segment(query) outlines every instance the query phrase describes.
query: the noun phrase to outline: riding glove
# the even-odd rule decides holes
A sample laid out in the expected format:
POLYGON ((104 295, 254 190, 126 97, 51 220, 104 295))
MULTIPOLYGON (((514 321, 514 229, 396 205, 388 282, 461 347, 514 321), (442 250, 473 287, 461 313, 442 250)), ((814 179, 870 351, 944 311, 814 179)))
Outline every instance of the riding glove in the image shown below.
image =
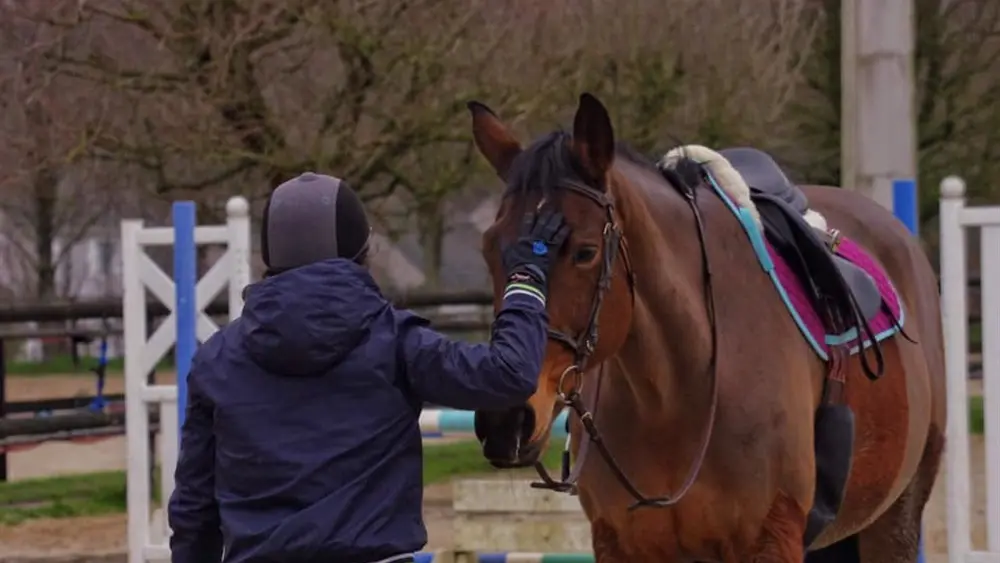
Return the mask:
POLYGON ((548 276, 551 265, 568 236, 570 230, 562 213, 554 210, 542 210, 526 213, 519 236, 516 241, 503 249, 502 254, 503 263, 507 274, 507 285, 505 289, 505 297, 512 292, 529 294, 545 303, 548 276))

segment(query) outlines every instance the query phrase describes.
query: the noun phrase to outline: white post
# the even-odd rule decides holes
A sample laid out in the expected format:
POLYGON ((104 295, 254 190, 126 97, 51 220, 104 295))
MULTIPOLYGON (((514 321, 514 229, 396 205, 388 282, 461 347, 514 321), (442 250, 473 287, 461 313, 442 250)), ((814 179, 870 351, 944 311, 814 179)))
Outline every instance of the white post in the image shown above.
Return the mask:
POLYGON ((965 185, 958 177, 948 177, 941 185, 941 249, 942 311, 944 319, 946 365, 948 390, 947 475, 949 560, 966 563, 1000 563, 1000 280, 1000 206, 966 207, 964 199, 965 185), (984 416, 986 524, 987 551, 973 551, 971 545, 969 471, 968 376, 967 297, 965 229, 977 227, 981 230, 981 294, 984 416))
POLYGON ((987 505, 986 514, 988 551, 996 554, 1000 553, 1000 219, 992 224, 981 226, 981 280, 982 356, 983 379, 985 456, 986 468, 986 491, 987 505))
POLYGON ((940 221, 940 269, 947 391, 947 449, 946 462, 947 488, 948 556, 950 562, 961 563, 971 550, 970 525, 971 499, 969 485, 970 473, 967 382, 968 374, 966 239, 961 217, 965 204, 965 182, 958 177, 950 176, 941 182, 940 221))
POLYGON ((128 563, 144 563, 144 550, 149 541, 150 516, 149 451, 147 442, 149 438, 148 413, 145 403, 142 399, 145 376, 142 359, 146 340, 147 324, 144 286, 139 273, 139 257, 142 250, 138 240, 138 233, 143 229, 143 222, 139 220, 122 221, 121 234, 123 301, 124 369, 126 400, 127 478, 127 533, 128 563))
POLYGON ((237 196, 229 199, 226 206, 227 216, 227 225, 229 232, 228 251, 232 265, 229 283, 229 314, 230 320, 234 320, 240 316, 243 305, 242 291, 251 281, 250 261, 251 253, 251 224, 249 216, 249 203, 243 196, 237 196))

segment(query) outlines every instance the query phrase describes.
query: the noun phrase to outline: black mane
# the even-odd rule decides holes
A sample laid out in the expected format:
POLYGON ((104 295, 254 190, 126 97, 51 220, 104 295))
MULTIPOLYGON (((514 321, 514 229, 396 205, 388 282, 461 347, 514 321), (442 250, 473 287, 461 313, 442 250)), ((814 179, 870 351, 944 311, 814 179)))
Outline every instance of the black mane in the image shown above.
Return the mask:
POLYGON ((572 138, 568 131, 556 130, 535 141, 521 152, 514 160, 508 173, 507 192, 513 195, 539 194, 546 198, 550 197, 559 184, 568 180, 584 183, 583 176, 568 147, 572 138))
MULTIPOLYGON (((592 186, 592 181, 588 180, 570 151, 572 137, 570 133, 560 129, 552 132, 536 140, 514 159, 508 174, 508 183, 507 194, 518 195, 538 194, 549 199, 563 182, 570 181, 592 186)), ((631 163, 646 167, 650 170, 659 173, 652 161, 632 147, 619 141, 616 145, 616 156, 627 159, 631 163)))

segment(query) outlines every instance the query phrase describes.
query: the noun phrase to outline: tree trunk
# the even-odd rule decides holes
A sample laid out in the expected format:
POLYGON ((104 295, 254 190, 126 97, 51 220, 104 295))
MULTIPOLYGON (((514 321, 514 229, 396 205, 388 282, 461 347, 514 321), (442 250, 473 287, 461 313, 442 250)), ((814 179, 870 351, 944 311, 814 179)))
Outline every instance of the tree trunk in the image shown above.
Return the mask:
POLYGON ((425 288, 436 289, 441 287, 441 274, 443 266, 443 245, 446 232, 445 223, 440 202, 428 205, 421 206, 418 219, 420 232, 420 240, 424 256, 423 265, 425 280, 425 288))
MULTIPOLYGON (((56 256, 54 251, 57 235, 56 215, 58 176, 51 167, 45 166, 38 171, 33 178, 34 214, 33 226, 35 242, 35 296, 38 302, 49 302, 57 298, 56 277, 56 256)), ((67 351, 65 342, 43 340, 42 350, 44 358, 48 358, 55 354, 67 351)), ((58 327, 60 323, 54 323, 50 326, 58 327)))
POLYGON ((48 168, 44 168, 35 176, 33 185, 34 199, 34 219, 36 266, 36 297, 39 301, 43 301, 54 298, 56 292, 55 284, 56 270, 54 248, 56 240, 55 209, 57 200, 56 191, 58 181, 53 171, 48 168))

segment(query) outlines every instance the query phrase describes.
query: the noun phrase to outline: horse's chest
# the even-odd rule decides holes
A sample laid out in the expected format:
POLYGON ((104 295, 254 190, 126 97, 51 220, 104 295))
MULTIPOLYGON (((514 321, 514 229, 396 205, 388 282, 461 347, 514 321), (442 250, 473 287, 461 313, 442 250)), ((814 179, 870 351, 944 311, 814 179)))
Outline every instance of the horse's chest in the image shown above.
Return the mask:
POLYGON ((697 529, 702 520, 696 513, 687 514, 674 508, 670 509, 641 509, 612 517, 598 517, 592 521, 593 549, 598 563, 639 562, 691 562, 705 559, 705 555, 717 553, 719 546, 712 546, 706 535, 697 529))
POLYGON ((669 561, 677 561, 680 552, 676 532, 673 527, 672 518, 664 514, 650 515, 631 514, 623 518, 614 520, 598 519, 592 522, 593 547, 597 562, 601 563, 669 561))

